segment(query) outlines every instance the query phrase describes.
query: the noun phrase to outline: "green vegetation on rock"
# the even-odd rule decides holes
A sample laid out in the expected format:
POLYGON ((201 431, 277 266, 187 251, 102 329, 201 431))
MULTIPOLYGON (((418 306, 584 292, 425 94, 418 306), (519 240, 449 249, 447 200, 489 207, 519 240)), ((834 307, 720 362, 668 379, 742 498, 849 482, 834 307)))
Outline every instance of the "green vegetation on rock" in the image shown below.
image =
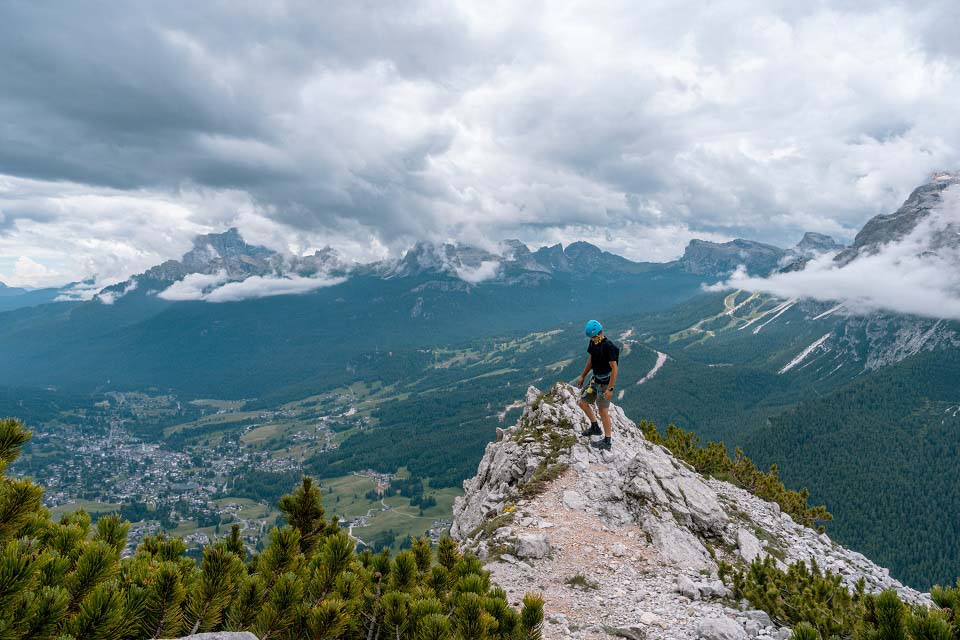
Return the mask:
POLYGON ((737 568, 722 562, 720 566, 720 577, 732 587, 735 598, 747 600, 751 606, 766 611, 776 623, 794 628, 792 640, 852 639, 857 640, 960 640, 960 581, 952 588, 936 587, 931 591, 934 607, 909 606, 902 602, 895 591, 888 590, 878 594, 865 593, 863 579, 851 591, 844 586, 840 575, 821 570, 815 563, 795 562, 784 571, 778 568, 772 557, 756 558, 749 567, 737 568))

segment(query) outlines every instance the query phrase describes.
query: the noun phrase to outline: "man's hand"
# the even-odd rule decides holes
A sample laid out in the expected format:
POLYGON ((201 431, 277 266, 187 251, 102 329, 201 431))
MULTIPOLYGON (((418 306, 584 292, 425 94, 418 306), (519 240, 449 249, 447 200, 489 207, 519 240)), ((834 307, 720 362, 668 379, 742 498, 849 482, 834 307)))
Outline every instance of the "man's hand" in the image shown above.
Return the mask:
POLYGON ((607 389, 604 394, 605 398, 605 399, 610 400, 613 398, 613 390, 607 389))
POLYGON ((578 388, 580 388, 582 389, 584 383, 585 377, 586 376, 581 375, 578 379, 578 388))

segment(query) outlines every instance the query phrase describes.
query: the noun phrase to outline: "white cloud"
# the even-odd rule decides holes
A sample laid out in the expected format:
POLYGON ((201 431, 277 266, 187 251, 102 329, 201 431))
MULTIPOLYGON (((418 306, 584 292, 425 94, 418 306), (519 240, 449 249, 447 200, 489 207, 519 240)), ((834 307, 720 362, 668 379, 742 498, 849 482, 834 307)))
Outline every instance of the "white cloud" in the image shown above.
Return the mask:
POLYGON ((394 257, 415 239, 451 239, 486 245, 512 235, 527 241, 603 238, 603 247, 642 261, 674 258, 690 236, 718 240, 741 236, 788 245, 809 229, 848 240, 871 215, 891 211, 934 169, 960 167, 960 53, 949 28, 957 11, 946 2, 850 1, 807 3, 744 0, 546 4, 533 21, 525 3, 412 5, 397 3, 374 16, 350 3, 322 9, 292 1, 256 5, 126 6, 93 14, 35 11, 25 3, 0 24, 0 56, 42 63, 0 68, 0 82, 10 89, 0 99, 0 165, 12 175, 0 177, 0 256, 24 255, 58 273, 62 282, 94 274, 116 280, 183 253, 194 235, 237 226, 248 241, 298 253, 329 244, 351 259, 394 257))
POLYGON ((496 260, 491 260, 487 261, 482 261, 478 266, 474 268, 463 266, 456 268, 455 272, 460 279, 472 284, 476 284, 496 277, 499 270, 500 262, 496 260))
POLYGON ((346 278, 287 276, 289 277, 271 277, 251 276, 242 281, 230 282, 211 291, 202 298, 208 302, 230 302, 253 298, 292 294, 300 294, 335 285, 343 282, 346 278))
POLYGON ((956 240, 960 232, 960 188, 954 186, 943 193, 943 205, 922 221, 902 240, 885 245, 874 255, 863 255, 839 268, 828 254, 811 262, 801 271, 775 274, 767 278, 748 277, 742 270, 714 289, 736 288, 767 293, 786 298, 809 298, 817 300, 842 302, 845 312, 860 314, 880 310, 938 318, 960 319, 960 243, 956 240))
POLYGON ((160 298, 171 301, 195 301, 202 300, 217 287, 226 283, 229 277, 226 271, 222 270, 214 274, 193 273, 174 283, 164 290, 156 295, 160 298))
MULTIPOLYGON (((116 282, 105 281, 94 278, 90 278, 85 280, 76 282, 70 286, 62 290, 60 294, 56 297, 55 301, 88 301, 94 299, 104 287, 114 284, 116 282)), ((112 295, 109 304, 113 302, 115 298, 112 295)))
POLYGON ((283 277, 252 276, 240 281, 229 281, 225 271, 221 271, 216 274, 190 274, 158 294, 160 298, 172 301, 204 301, 214 303, 232 302, 279 295, 300 294, 341 283, 346 279, 321 276, 313 277, 302 277, 294 275, 283 277))
POLYGON ((120 292, 109 291, 98 293, 95 298, 104 304, 111 305, 115 303, 118 299, 123 297, 137 289, 138 283, 136 280, 130 280, 120 292))
POLYGON ((56 271, 26 256, 20 256, 14 264, 14 271, 12 276, 7 280, 7 284, 13 286, 20 286, 39 287, 62 278, 62 275, 56 271))

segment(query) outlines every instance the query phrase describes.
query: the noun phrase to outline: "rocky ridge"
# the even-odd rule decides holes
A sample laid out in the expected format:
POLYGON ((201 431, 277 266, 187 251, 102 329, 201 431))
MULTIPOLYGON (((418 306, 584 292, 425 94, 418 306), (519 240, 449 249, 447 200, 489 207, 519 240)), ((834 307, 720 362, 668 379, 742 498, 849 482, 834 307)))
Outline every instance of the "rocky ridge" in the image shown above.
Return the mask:
POLYGON ((761 555, 770 555, 780 567, 802 559, 839 574, 849 587, 862 577, 869 592, 893 588, 908 602, 929 603, 929 596, 902 585, 869 559, 794 521, 778 507, 730 484, 701 476, 662 447, 649 443, 618 406, 611 406, 614 450, 603 453, 578 434, 588 423, 577 405, 577 390, 560 382, 545 394, 530 386, 524 412, 514 427, 498 431, 497 440, 488 445, 475 477, 464 483, 465 495, 455 501, 452 534, 466 548, 477 553, 514 602, 533 589, 543 591, 547 601, 545 638, 602 638, 611 633, 634 638, 788 638, 790 632, 762 613, 730 600, 730 592, 718 578, 718 560, 742 565, 761 555))
MULTIPOLYGON (((933 174, 926 183, 916 188, 896 212, 876 216, 868 221, 856 236, 851 246, 837 255, 835 259, 838 264, 845 265, 862 255, 874 254, 885 245, 900 240, 916 228, 919 223, 927 218, 942 204, 945 190, 960 186, 960 171, 942 171, 933 174)), ((946 247, 957 247, 957 230, 950 225, 930 240, 930 250, 946 247)))
POLYGON ((678 263, 684 271, 692 274, 718 277, 728 275, 738 268, 743 266, 750 275, 766 275, 776 268, 786 254, 784 250, 774 246, 748 240, 738 239, 723 243, 695 239, 690 241, 678 263))

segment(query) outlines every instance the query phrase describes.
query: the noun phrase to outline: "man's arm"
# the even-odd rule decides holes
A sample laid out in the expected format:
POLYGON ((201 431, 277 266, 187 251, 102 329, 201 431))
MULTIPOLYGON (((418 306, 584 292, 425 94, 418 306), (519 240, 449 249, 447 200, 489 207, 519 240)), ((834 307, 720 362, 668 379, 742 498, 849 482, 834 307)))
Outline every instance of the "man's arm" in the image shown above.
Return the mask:
POLYGON ((586 376, 592 368, 592 357, 589 353, 584 369, 579 378, 578 382, 578 386, 582 388, 584 380, 586 376))
POLYGON ((618 370, 618 364, 616 361, 612 361, 608 364, 610 364, 611 370, 611 374, 609 383, 607 388, 607 392, 612 398, 613 390, 615 386, 618 370))

